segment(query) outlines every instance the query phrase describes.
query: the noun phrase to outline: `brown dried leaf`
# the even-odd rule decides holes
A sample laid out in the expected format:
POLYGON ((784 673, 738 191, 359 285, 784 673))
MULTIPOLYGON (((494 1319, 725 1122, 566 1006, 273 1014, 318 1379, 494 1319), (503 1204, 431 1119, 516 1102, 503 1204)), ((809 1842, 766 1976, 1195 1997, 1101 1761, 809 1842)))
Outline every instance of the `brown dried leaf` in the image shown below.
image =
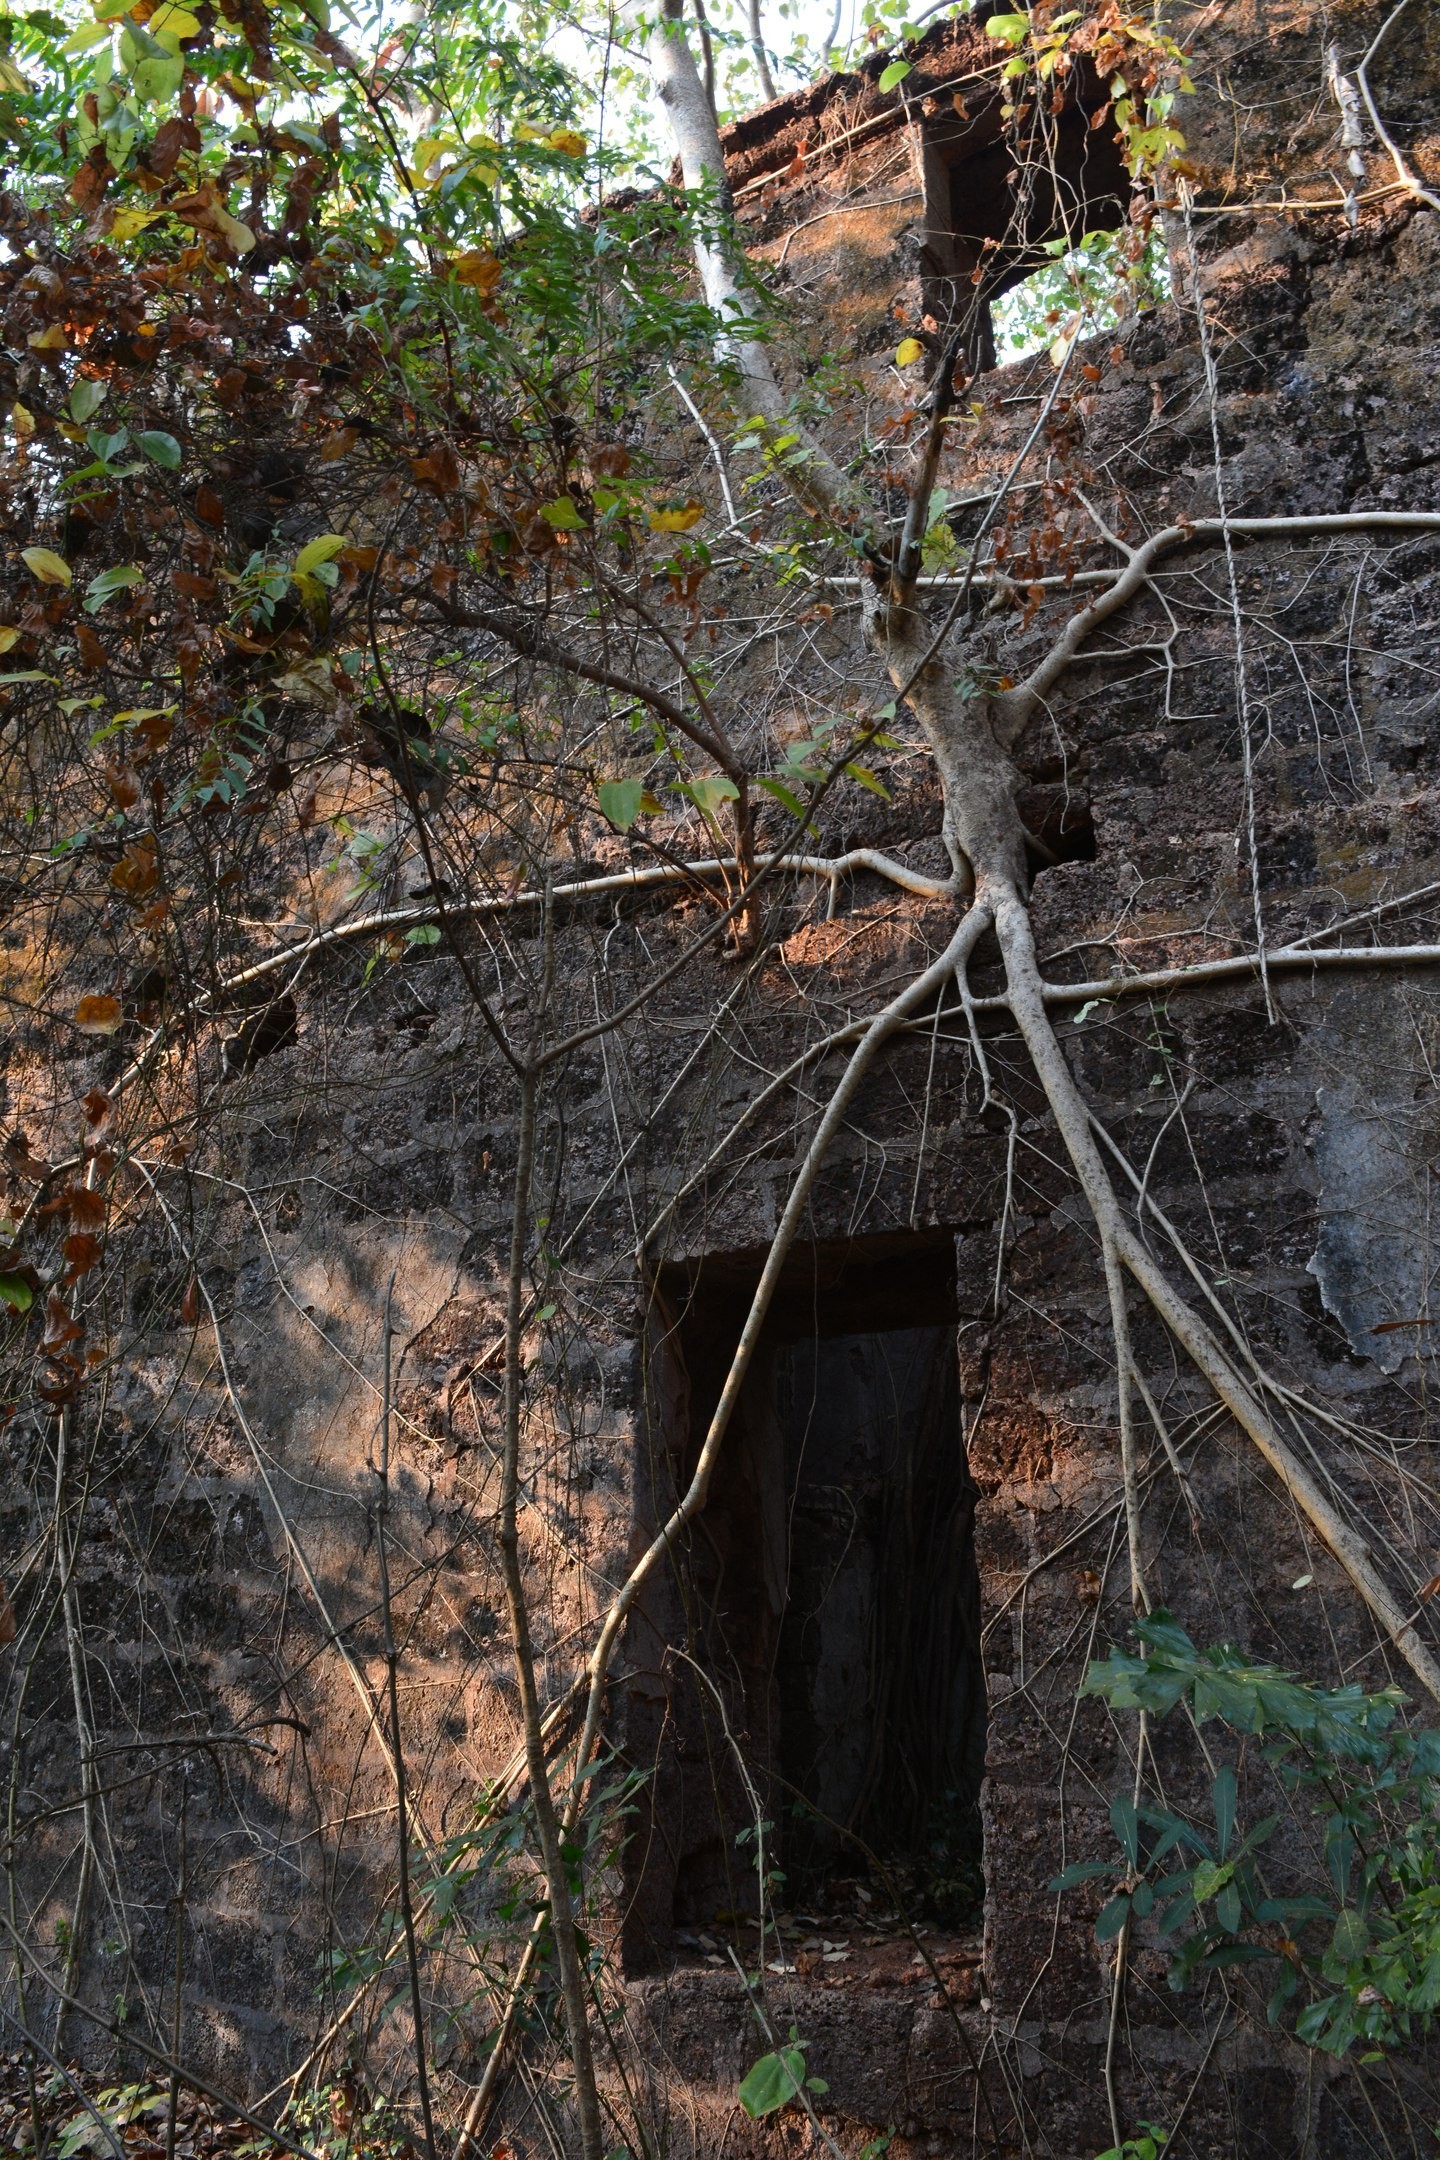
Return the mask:
POLYGON ((130 767, 112 763, 106 767, 106 777, 115 803, 122 809, 133 807, 140 798, 141 786, 138 774, 130 767))
POLYGON ((450 493, 458 489, 460 480, 459 467, 454 453, 448 444, 442 443, 427 455, 410 459, 412 473, 419 484, 433 488, 437 493, 450 493))
POLYGON ((161 714, 152 714, 138 724, 135 730, 137 745, 134 755, 136 764, 144 762, 169 741, 173 732, 174 721, 161 714))
POLYGON ((27 1137, 23 1129, 17 1127, 4 1142, 3 1155, 5 1166, 10 1173, 31 1182, 43 1182, 51 1173, 51 1166, 48 1161, 31 1154, 27 1137))
POLYGON ((158 866, 155 843, 147 834, 132 844, 111 871, 109 883, 128 898, 138 899, 153 891, 158 882, 158 866))
POLYGON ((115 169, 108 159, 102 146, 96 145, 74 173, 68 192, 71 201, 80 212, 89 212, 100 202, 111 179, 115 178, 115 169))
POLYGON ((98 1238, 89 1232, 74 1232, 63 1241, 62 1252, 68 1266, 62 1282, 68 1287, 98 1264, 103 1255, 103 1248, 98 1238))
POLYGON ((103 1226, 107 1210, 104 1195, 93 1187, 85 1185, 71 1185, 60 1197, 69 1214, 74 1229, 97 1229, 103 1226))
POLYGON ((80 998, 72 1017, 75 1026, 85 1033, 104 1035, 113 1034, 123 1023, 123 1008, 119 999, 109 994, 90 994, 80 998))
POLYGON ((52 1353, 81 1338, 84 1332, 83 1326, 71 1313, 58 1293, 51 1291, 47 1297, 45 1307, 45 1327, 41 1347, 48 1353, 52 1353))
POLYGON ((36 1382, 35 1392, 41 1399, 56 1409, 64 1408, 75 1400, 83 1380, 83 1368, 66 1376, 56 1373, 47 1381, 36 1382))
POLYGON ((113 1105, 111 1099, 103 1089, 96 1086, 88 1090, 82 1100, 81 1106, 88 1126, 92 1131, 98 1131, 106 1122, 112 1113, 113 1105))
POLYGON ((163 179, 168 179, 173 173, 182 154, 199 152, 202 140, 192 119, 176 116, 163 123, 152 141, 146 159, 150 171, 163 179))
POLYGON ((17 1625, 14 1609, 4 1584, 0 1582, 0 1647, 14 1642, 17 1632, 17 1625))

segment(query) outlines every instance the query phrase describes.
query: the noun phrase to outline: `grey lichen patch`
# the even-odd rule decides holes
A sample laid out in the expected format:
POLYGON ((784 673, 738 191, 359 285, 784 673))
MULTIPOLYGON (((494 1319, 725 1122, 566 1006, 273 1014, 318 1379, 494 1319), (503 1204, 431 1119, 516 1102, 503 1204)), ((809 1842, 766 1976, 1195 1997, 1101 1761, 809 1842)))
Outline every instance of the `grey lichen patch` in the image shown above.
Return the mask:
POLYGON ((1326 1055, 1350 1054, 1315 1090, 1320 1119, 1311 1144, 1320 1182, 1320 1233, 1307 1270, 1316 1278, 1325 1308, 1343 1327, 1352 1349, 1390 1375, 1410 1357, 1434 1355, 1435 1282, 1440 1274, 1435 1159, 1440 1141, 1440 1103, 1430 1042, 1438 1021, 1432 995, 1369 986, 1340 993, 1332 1002, 1326 1055))

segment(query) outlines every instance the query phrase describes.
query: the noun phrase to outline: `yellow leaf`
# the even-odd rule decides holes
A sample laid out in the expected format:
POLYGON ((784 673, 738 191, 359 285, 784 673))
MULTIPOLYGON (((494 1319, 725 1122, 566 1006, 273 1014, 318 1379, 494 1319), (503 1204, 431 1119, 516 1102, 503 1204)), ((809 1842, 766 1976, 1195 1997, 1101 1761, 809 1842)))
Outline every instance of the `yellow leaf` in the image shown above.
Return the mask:
POLYGON ((429 136, 418 141, 415 147, 413 162, 415 171, 422 175, 426 174, 431 166, 444 154, 456 150, 458 146, 454 139, 429 136))
POLYGON ((202 28, 199 19, 186 7, 176 4, 176 0, 163 0, 145 25, 152 35, 183 40, 197 36, 202 28))
POLYGON ((32 88, 30 81, 6 55, 0 55, 0 92, 21 96, 32 88))
POLYGON ((21 403, 17 401, 11 407, 11 420, 17 440, 24 441, 34 436, 36 424, 33 414, 21 403))
POLYGON ((905 367, 924 357, 926 349, 921 341, 913 337, 906 337, 897 347, 895 358, 896 364, 901 367, 905 367))
POLYGON ((256 245, 254 232, 246 225, 232 216, 217 202, 210 208, 210 216, 215 226, 234 249, 241 254, 248 253, 256 245))
POLYGON ((69 586, 72 582, 72 574, 69 565, 59 554, 47 548, 36 546, 21 550, 21 558, 37 579, 42 583, 69 586))
POLYGON ((561 127, 552 131, 548 138, 550 147, 572 158, 578 158, 586 155, 587 145, 586 138, 574 130, 561 127))
POLYGON ((110 229, 110 237, 121 242, 131 239, 155 221, 160 212, 126 205, 114 211, 110 229))
POLYGON ((91 994, 80 999, 73 1015, 74 1024, 83 1032, 109 1036, 119 1028, 123 1020, 123 1010, 119 1000, 111 995, 91 994))
POLYGON ((42 330, 29 332, 27 342, 30 348, 40 350, 64 350, 68 344, 64 327, 57 323, 52 323, 42 330))
POLYGON ((458 282, 471 286, 487 296, 498 287, 502 273, 502 265, 499 259, 487 250, 468 250, 455 257, 452 266, 453 274, 458 282))
POLYGON ((303 576, 313 572, 320 566, 330 561, 348 545, 349 535, 329 533, 318 536, 302 547, 295 560, 294 571, 297 576, 303 576))
POLYGON ((653 532, 683 532, 694 526, 704 514, 704 504, 692 500, 682 505, 666 504, 650 510, 648 523, 653 532))
POLYGON ((514 140, 518 142, 539 142, 545 140, 545 132, 525 120, 518 121, 513 130, 514 140))
POLYGON ((0 625, 0 655, 9 652, 19 640, 20 633, 17 628, 6 625, 0 625))

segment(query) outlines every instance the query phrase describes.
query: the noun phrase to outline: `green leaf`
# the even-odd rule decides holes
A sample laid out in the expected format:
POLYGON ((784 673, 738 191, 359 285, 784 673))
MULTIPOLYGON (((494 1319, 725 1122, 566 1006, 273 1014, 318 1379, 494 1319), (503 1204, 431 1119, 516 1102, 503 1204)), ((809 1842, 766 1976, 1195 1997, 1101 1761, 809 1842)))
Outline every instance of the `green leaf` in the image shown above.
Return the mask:
POLYGON ((986 34, 991 39, 1017 45, 1024 41, 1028 33, 1030 24, 1028 15, 1016 13, 995 14, 987 19, 984 26, 986 34))
POLYGON ((165 431, 151 430, 140 432, 136 438, 138 447, 154 462, 167 469, 174 470, 181 466, 183 452, 179 440, 165 431))
POLYGON ((560 531, 579 531, 585 529, 585 521, 570 496, 566 495, 541 507, 540 516, 554 529, 560 531))
POLYGON ((73 385, 69 401, 69 410, 72 418, 82 426, 92 418, 108 394, 108 384, 91 378, 80 377, 73 385))
POLYGON ((129 429, 122 427, 110 433, 101 428, 90 429, 87 434, 87 444, 103 468, 125 449, 130 440, 129 429))
POLYGON ((34 1300, 34 1291, 24 1277, 11 1273, 0 1274, 0 1299, 16 1312, 22 1315, 30 1310, 34 1300))
POLYGON ((141 566, 134 564, 125 564, 112 567, 93 578, 87 588, 84 603, 85 612, 95 614, 109 597, 120 591, 135 587, 143 582, 144 572, 141 566))
POLYGON ((103 20, 81 26, 70 35, 61 47, 61 51, 68 56, 78 55, 108 41, 113 33, 111 21, 103 20))
POLYGON ((622 831, 628 831, 641 815, 645 789, 641 780, 608 780, 600 783, 597 789, 599 808, 608 821, 622 831))
POLYGON ((888 64, 879 76, 879 87, 883 92, 893 89, 913 71, 911 63, 903 60, 896 60, 888 64))
POLYGON ((794 817, 804 823, 806 815, 804 807, 791 789, 773 775, 760 775, 755 778, 754 784, 772 796, 794 817))
POLYGON ((1344 1909, 1336 1917, 1331 1946, 1332 1953, 1339 1959, 1348 1963, 1360 1958, 1369 1946, 1370 1935, 1365 1916, 1353 1909, 1344 1909))
POLYGON ((872 770, 854 761, 847 763, 843 769, 848 776, 854 779, 871 792, 876 794, 887 803, 891 800, 890 791, 872 770))
POLYGON ((1048 1891, 1060 1893, 1102 1876, 1114 1876, 1115 1870, 1113 1862, 1096 1860, 1071 1864, 1047 1884, 1048 1891))
POLYGON ((404 943, 411 948, 432 947, 440 943, 442 934, 440 928, 435 925, 419 925, 407 931, 404 943))
POLYGON ((1236 1809, 1236 1782, 1234 1769, 1225 1764, 1217 1773, 1212 1786, 1212 1801, 1217 1827, 1217 1846, 1222 1859, 1227 1851, 1234 1825, 1236 1809))
POLYGON ((1192 1893, 1197 1903, 1202 1903, 1215 1896, 1229 1884, 1233 1871, 1231 1864, 1205 1860, 1195 1868, 1192 1885, 1192 1893))
POLYGON ((682 785, 685 792, 707 818, 714 818, 722 803, 739 798, 739 789, 736 783, 726 775, 708 775, 682 785))
POLYGON ((1112 1799, 1109 1812, 1111 1825, 1131 1868, 1137 1868, 1139 1860, 1139 1833, 1137 1809, 1129 1795, 1119 1794, 1112 1799))
POLYGON ((803 2089, 805 2077, 805 2061, 803 2052, 797 2045, 760 2057, 741 2083, 738 2096, 746 2114, 755 2119, 774 2112, 799 2096, 803 2089))
POLYGON ((1121 1892, 1111 1899, 1102 1910, 1096 1923, 1095 1936, 1097 1942, 1103 1943, 1119 1936, 1129 1918, 1131 1907, 1131 1899, 1128 1893, 1121 1892))

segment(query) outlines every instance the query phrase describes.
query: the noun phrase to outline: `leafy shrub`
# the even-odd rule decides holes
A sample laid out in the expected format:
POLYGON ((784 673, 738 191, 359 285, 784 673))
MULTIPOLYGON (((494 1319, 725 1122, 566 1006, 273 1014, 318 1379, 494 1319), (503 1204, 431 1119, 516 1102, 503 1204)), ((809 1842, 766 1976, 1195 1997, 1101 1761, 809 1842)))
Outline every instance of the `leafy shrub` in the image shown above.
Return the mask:
MULTIPOLYGON (((1235 1766, 1223 1763, 1210 1784, 1208 1821, 1116 1795, 1109 1815, 1126 1867, 1097 1921, 1097 1940, 1111 1940, 1134 1923, 1153 1923, 1158 1938, 1174 1940, 1170 1985, 1183 1990, 1199 1972, 1249 1964, 1278 1967, 1267 2010, 1273 2023, 1300 1997, 1295 2029, 1302 2041, 1339 2057, 1358 2040, 1383 2050, 1429 2029, 1440 1999, 1440 1732, 1409 1729, 1397 1721, 1405 1696, 1393 1686, 1372 1695, 1353 1685, 1331 1691, 1307 1685, 1276 1666, 1250 1662, 1229 1645, 1200 1651, 1172 1616, 1160 1610, 1137 1622, 1141 1653, 1116 1650, 1089 1669, 1082 1692, 1160 1718, 1184 1703, 1198 1723, 1216 1720, 1235 1734, 1258 1739, 1260 1756, 1320 1832, 1328 1883, 1324 1892, 1278 1893, 1264 1877, 1264 1855, 1283 1818, 1273 1812, 1240 1831, 1235 1766)), ((1058 1891, 1117 1874, 1111 1861, 1089 1861, 1067 1868, 1050 1886, 1058 1891)))

